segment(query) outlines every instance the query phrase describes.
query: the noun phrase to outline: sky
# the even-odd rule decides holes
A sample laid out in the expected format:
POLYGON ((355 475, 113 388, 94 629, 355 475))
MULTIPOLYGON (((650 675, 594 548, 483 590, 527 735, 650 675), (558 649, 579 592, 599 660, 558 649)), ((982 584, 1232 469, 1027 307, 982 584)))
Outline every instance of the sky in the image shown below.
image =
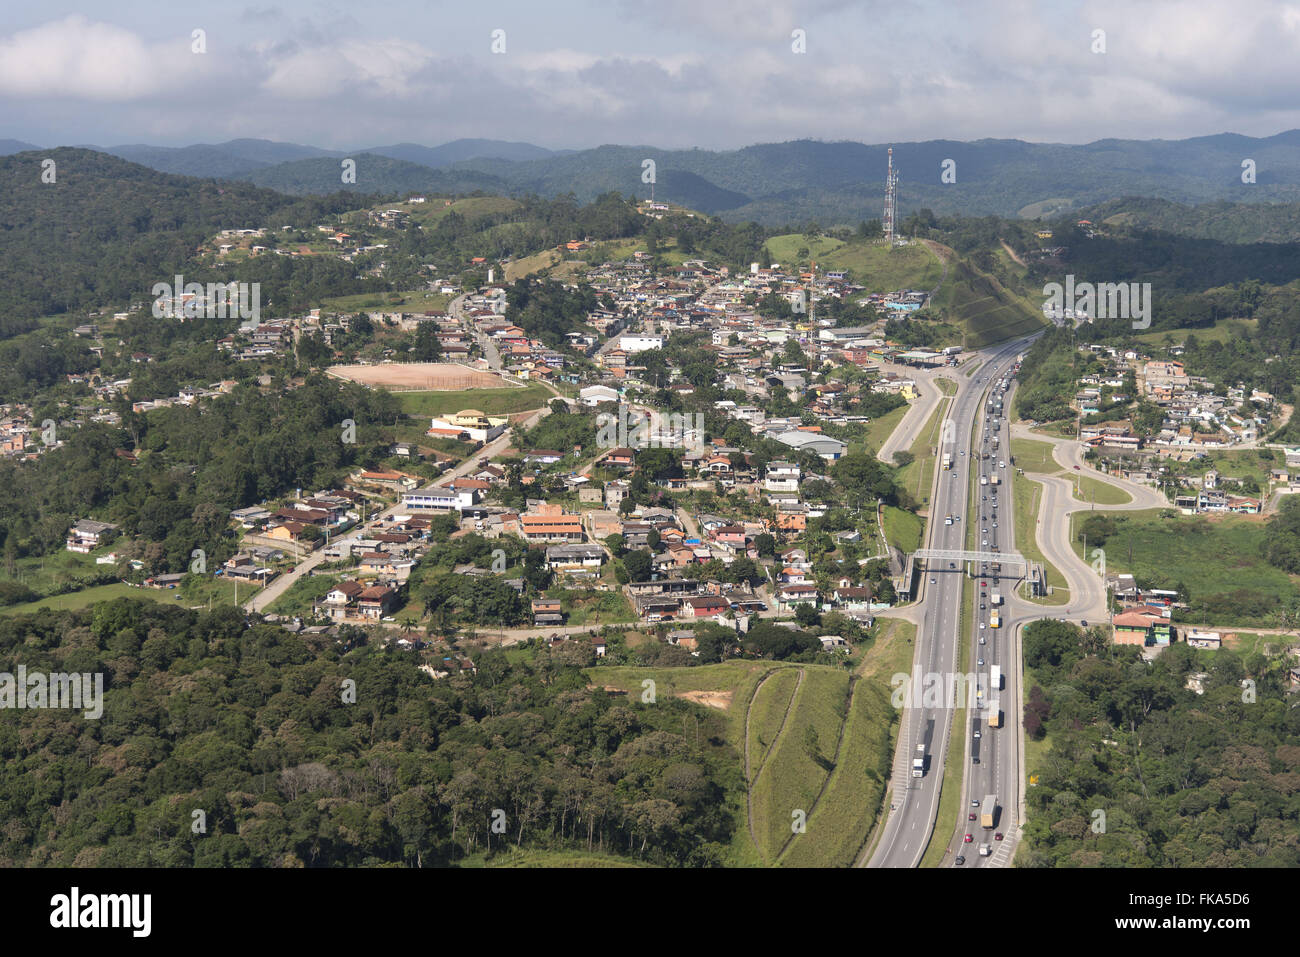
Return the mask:
POLYGON ((39 4, 7 4, 0 14, 0 136, 42 146, 147 143, 171 146, 252 137, 344 150, 406 142, 434 145, 467 137, 529 142, 555 150, 614 144, 721 149, 806 138, 877 143, 938 139, 1015 138, 1040 142, 1084 143, 1107 138, 1174 139, 1225 132, 1262 136, 1300 127, 1300 0, 1037 0, 801 0, 549 0, 545 2, 404 0, 177 3, 157 0, 44 0, 39 4))

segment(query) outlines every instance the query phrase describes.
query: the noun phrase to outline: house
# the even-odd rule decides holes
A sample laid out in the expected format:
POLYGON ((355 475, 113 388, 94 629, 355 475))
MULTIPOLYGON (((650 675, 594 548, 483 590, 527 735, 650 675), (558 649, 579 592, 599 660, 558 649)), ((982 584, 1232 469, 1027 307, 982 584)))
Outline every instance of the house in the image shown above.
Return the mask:
POLYGON ((1169 618, 1141 610, 1129 610, 1112 616, 1113 643, 1124 645, 1139 645, 1144 646, 1169 644, 1172 636, 1169 618))
POLYGON ((575 569, 599 569, 603 563, 606 552, 597 544, 563 544, 547 546, 546 551, 546 568, 555 571, 565 571, 575 569))
POLYGON ((592 385, 579 390, 579 400, 583 405, 594 407, 602 403, 617 402, 620 394, 612 388, 601 385, 592 385))
POLYGON ((580 543, 585 539, 581 518, 578 514, 565 512, 560 505, 541 504, 533 514, 524 514, 519 517, 521 533, 526 540, 544 542, 569 542, 580 543))
POLYGON ((403 508, 412 511, 424 511, 443 512, 458 511, 461 507, 461 496, 454 488, 428 486, 420 489, 408 491, 403 494, 403 508))
POLYGON ((1185 641, 1189 646, 1197 648, 1216 650, 1221 647, 1222 635, 1217 632, 1210 632, 1193 629, 1186 634, 1185 641))
POLYGON ((597 636, 592 636, 590 640, 597 658, 605 657, 607 649, 607 645, 605 639, 597 636))
POLYGON ((118 528, 116 524, 87 519, 82 519, 75 523, 69 531, 66 541, 66 549, 73 552, 88 554, 94 549, 107 542, 118 528))
POLYGON ((682 603, 682 612, 685 617, 704 618, 726 613, 730 608, 729 602, 719 596, 692 596, 685 599, 682 603))
POLYGON ((489 416, 477 409, 466 409, 452 415, 431 419, 429 434, 440 434, 451 432, 467 435, 471 440, 484 443, 489 442, 503 434, 508 424, 508 416, 489 416))
POLYGON ((531 609, 534 625, 539 626, 559 625, 563 624, 564 617, 562 611, 562 604, 560 599, 543 598, 531 601, 531 609))
POLYGON ((608 467, 617 468, 632 468, 635 458, 635 452, 629 448, 616 448, 609 451, 602 460, 602 464, 608 467))
POLYGON ((390 614, 397 603, 398 594, 395 588, 384 585, 372 585, 361 592, 357 600, 357 612, 362 617, 377 620, 390 614))
POLYGON ((349 617, 349 608, 354 610, 356 601, 366 587, 354 580, 347 580, 340 583, 328 592, 323 599, 316 602, 314 610, 317 615, 339 621, 349 617))

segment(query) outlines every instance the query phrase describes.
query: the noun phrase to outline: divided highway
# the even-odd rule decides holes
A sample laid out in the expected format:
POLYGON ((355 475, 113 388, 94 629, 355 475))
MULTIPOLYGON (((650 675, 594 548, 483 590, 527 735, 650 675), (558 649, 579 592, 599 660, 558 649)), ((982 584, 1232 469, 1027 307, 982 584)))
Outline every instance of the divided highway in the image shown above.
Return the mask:
MULTIPOLYGON (((890 811, 869 867, 918 867, 934 830, 944 774, 950 772, 962 773, 960 768, 944 768, 955 713, 951 699, 940 703, 912 700, 904 710, 894 767, 890 811), (911 775, 918 744, 924 746, 925 774, 919 778, 911 775)), ((985 461, 978 459, 984 428, 973 447, 970 440, 990 386, 1009 371, 1031 340, 1025 339, 978 353, 983 360, 973 377, 962 380, 946 416, 941 453, 951 453, 952 469, 938 470, 929 508, 927 549, 965 550, 967 525, 992 511, 969 508, 989 501, 968 503, 972 471, 985 461), (955 516, 952 526, 944 523, 947 515, 955 516)), ((939 675, 944 679, 957 672, 964 573, 962 562, 931 562, 919 573, 922 610, 913 665, 913 688, 917 688, 916 676, 939 675)), ((1018 760, 1011 760, 1009 748, 1017 748, 1019 707, 1015 679, 1009 675, 1003 690, 1005 727, 989 736, 982 729, 983 748, 976 785, 995 780, 1000 805, 1004 796, 1018 793, 1018 760)), ((1006 647, 1008 640, 999 636, 985 658, 985 686, 990 665, 1005 657, 1004 672, 1018 671, 1006 647)), ((952 821, 942 821, 937 839, 946 841, 952 821)), ((978 860, 975 850, 982 828, 970 832, 977 837, 966 860, 978 860)), ((987 540, 991 548, 998 540, 980 531, 975 542, 987 540)), ((978 613, 974 633, 965 639, 976 643, 980 631, 978 613)), ((976 526, 993 532, 992 519, 976 526)), ((955 729, 971 738, 972 726, 955 729)), ((1008 528, 1004 551, 1011 551, 1008 528)), ((969 741, 962 753, 969 759, 969 741)), ((1009 441, 1004 431, 1003 450, 1009 441)), ((1004 809, 1001 828, 1008 817, 1004 809)))

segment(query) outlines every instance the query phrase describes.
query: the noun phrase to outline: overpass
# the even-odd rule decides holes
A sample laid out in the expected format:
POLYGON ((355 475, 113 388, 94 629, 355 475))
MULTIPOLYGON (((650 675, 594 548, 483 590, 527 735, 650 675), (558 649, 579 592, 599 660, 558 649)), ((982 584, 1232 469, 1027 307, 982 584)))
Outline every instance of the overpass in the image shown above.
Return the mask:
POLYGON ((974 562, 988 563, 993 562, 1020 566, 1027 571, 1030 563, 1017 553, 1004 553, 992 551, 949 549, 919 549, 911 554, 911 559, 927 561, 974 562))

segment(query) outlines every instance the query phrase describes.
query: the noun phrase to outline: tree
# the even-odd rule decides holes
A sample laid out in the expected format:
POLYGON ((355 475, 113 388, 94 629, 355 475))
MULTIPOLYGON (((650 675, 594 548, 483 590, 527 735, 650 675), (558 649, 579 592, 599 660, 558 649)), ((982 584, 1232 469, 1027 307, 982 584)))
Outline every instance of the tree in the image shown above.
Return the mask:
POLYGON ((436 323, 426 321, 419 324, 415 333, 412 354, 415 361, 424 362, 438 362, 442 356, 442 348, 437 336, 437 328, 436 323))
POLYGON ((646 581, 650 579, 652 572, 652 557, 649 551, 638 549, 627 553, 623 559, 623 563, 632 581, 646 581))
POLYGON ((795 619, 801 626, 808 627, 814 627, 820 624, 821 618, 820 614, 812 603, 799 603, 795 609, 795 619))

